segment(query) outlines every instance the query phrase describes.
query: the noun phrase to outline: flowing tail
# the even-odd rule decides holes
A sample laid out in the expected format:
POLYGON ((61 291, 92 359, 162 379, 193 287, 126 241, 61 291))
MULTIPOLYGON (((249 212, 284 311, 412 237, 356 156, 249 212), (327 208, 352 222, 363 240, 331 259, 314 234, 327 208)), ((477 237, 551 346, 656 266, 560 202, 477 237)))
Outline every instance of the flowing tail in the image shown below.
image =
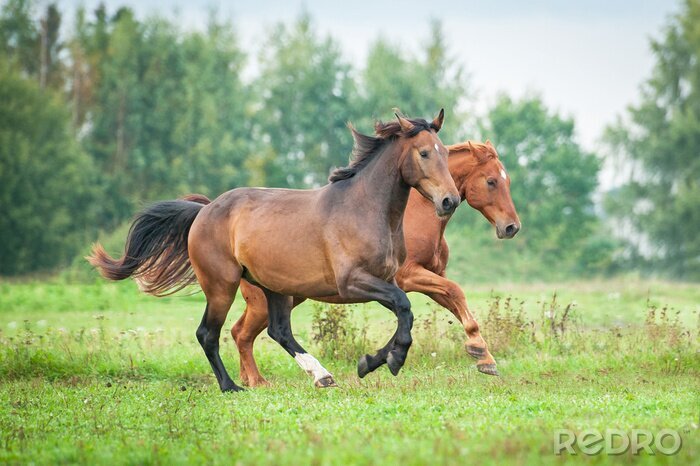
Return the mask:
POLYGON ((182 199, 155 203, 137 215, 128 233, 124 255, 118 259, 112 259, 99 243, 95 244, 91 255, 85 258, 106 278, 112 280, 122 280, 131 276, 136 279, 142 291, 157 296, 164 296, 172 294, 195 282, 196 278, 192 270, 188 254, 188 237, 191 226, 202 207, 212 201, 203 195, 193 194, 182 199))

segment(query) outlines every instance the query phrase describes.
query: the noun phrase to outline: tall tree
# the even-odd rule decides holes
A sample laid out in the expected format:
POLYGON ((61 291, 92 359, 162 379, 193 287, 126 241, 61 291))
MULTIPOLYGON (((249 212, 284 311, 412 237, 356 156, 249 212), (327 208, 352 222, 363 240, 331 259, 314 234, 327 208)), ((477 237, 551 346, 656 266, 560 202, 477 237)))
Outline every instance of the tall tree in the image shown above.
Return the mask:
POLYGON ((250 91, 240 79, 246 57, 238 45, 238 40, 230 24, 216 22, 212 16, 205 32, 187 34, 181 44, 184 64, 183 77, 184 110, 175 124, 174 142, 179 148, 180 155, 174 164, 179 170, 179 192, 194 191, 215 195, 235 187, 247 185, 251 180, 246 164, 250 157, 253 136, 252 131, 253 108, 250 91))
POLYGON ((700 159, 698 152, 700 145, 700 0, 685 0, 681 11, 667 24, 660 39, 652 41, 651 48, 657 60, 652 75, 642 87, 641 103, 630 107, 626 118, 609 128, 607 136, 618 163, 629 168, 630 176, 622 185, 608 194, 607 208, 623 223, 631 227, 627 229, 633 255, 650 261, 656 271, 663 269, 678 277, 699 279, 700 275, 700 159))
POLYGON ((459 112, 459 106, 469 95, 467 76, 463 68, 450 58, 440 22, 433 21, 429 38, 423 48, 419 48, 413 53, 406 53, 405 48, 382 39, 374 43, 370 50, 363 76, 365 95, 363 106, 363 114, 370 115, 374 118, 393 118, 391 108, 398 108, 410 116, 427 118, 436 114, 439 109, 444 107, 446 112, 446 124, 440 135, 441 139, 447 143, 457 142, 456 137, 463 137, 459 129, 465 119, 459 112))
POLYGON ((63 47, 63 45, 59 39, 59 35, 61 23, 61 15, 55 3, 52 3, 47 6, 44 14, 40 21, 39 35, 40 35, 39 55, 40 59, 39 70, 39 80, 41 88, 51 87, 55 89, 61 89, 63 82, 63 77, 62 64, 59 55, 63 47))
POLYGON ((250 127, 245 114, 249 111, 248 94, 239 78, 244 58, 230 25, 212 22, 205 33, 184 33, 169 21, 155 18, 140 23, 130 9, 122 8, 105 24, 103 11, 98 10, 94 22, 81 30, 75 49, 76 75, 83 83, 74 82, 73 102, 75 106, 74 115, 76 122, 85 119, 87 104, 90 116, 83 141, 100 168, 107 203, 103 203, 102 224, 113 225, 130 216, 137 204, 143 200, 177 196, 190 191, 200 191, 211 195, 248 182, 248 176, 243 167, 247 155, 250 127))
POLYGON ((18 69, 31 76, 37 76, 39 71, 39 51, 40 37, 39 30, 33 18, 32 4, 31 0, 7 0, 0 11, 0 50, 10 63, 18 69))
POLYGON ((70 130, 68 116, 62 101, 53 93, 42 91, 36 81, 23 77, 0 58, 0 100, 4 108, 0 115, 0 275, 18 274, 53 267, 70 259, 94 229, 92 172, 90 160, 78 147, 70 130))
POLYGON ((262 101, 262 106, 258 115, 257 131, 263 141, 268 143, 251 163, 250 167, 257 171, 257 181, 269 186, 310 186, 324 184, 332 167, 346 165, 352 142, 345 122, 354 119, 353 104, 356 92, 350 66, 343 60, 337 43, 329 37, 323 38, 319 37, 309 15, 303 14, 293 25, 278 24, 267 39, 260 57, 261 72, 257 81, 262 101))

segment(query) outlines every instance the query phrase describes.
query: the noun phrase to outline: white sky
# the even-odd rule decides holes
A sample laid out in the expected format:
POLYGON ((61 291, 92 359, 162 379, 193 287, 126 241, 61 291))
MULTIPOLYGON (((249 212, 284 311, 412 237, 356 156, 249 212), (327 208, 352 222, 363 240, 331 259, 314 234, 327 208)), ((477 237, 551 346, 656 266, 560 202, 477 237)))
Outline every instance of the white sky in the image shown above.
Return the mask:
MULTIPOLYGON (((154 13, 174 17, 186 28, 202 28, 211 9, 215 8, 222 17, 230 18, 239 29, 240 40, 245 48, 257 50, 261 37, 276 21, 293 21, 304 7, 311 14, 320 33, 333 35, 340 43, 349 60, 359 66, 363 64, 369 45, 380 35, 414 50, 428 37, 430 18, 441 19, 452 57, 462 63, 471 76, 472 87, 478 93, 474 108, 481 114, 500 90, 517 97, 529 92, 539 93, 550 107, 576 120, 579 140, 588 149, 596 149, 604 127, 639 97, 639 84, 649 75, 653 65, 649 44, 649 37, 658 37, 669 14, 678 10, 678 3, 670 0, 592 0, 586 1, 526 0, 457 1, 445 0, 353 1, 291 0, 220 1, 206 0, 104 0, 111 14, 120 5, 130 5, 141 18, 154 13)), ((83 4, 90 13, 99 1, 59 0, 67 21, 71 21, 76 5, 83 4)))

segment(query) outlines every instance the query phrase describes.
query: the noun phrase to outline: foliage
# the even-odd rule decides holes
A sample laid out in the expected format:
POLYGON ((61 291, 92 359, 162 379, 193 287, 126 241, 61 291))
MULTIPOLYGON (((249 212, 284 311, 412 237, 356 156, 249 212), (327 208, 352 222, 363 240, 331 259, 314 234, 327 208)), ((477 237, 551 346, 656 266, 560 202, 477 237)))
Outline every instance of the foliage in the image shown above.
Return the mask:
MULTIPOLYGON (((130 9, 122 8, 108 21, 99 13, 93 23, 78 22, 83 29, 77 36, 73 51, 81 57, 95 57, 79 65, 86 75, 97 77, 91 91, 90 121, 82 123, 86 133, 83 143, 99 166, 107 202, 103 204, 101 224, 109 227, 129 217, 143 200, 180 196, 190 191, 214 195, 238 185, 246 185, 248 178, 242 167, 248 153, 248 95, 239 78, 244 56, 237 46, 232 26, 211 21, 205 33, 182 33, 172 24, 160 19, 153 19, 144 23, 137 21, 130 9), (94 51, 96 44, 103 44, 101 49, 94 51)), ((85 91, 76 86, 75 94, 85 91)))
POLYGON ((367 345, 367 331, 366 326, 358 326, 352 319, 352 311, 355 306, 333 305, 327 305, 315 302, 313 306, 312 339, 318 348, 321 356, 329 358, 334 358, 347 361, 355 361, 363 354, 363 350, 367 345))
POLYGON ((613 150, 616 163, 626 168, 630 175, 625 183, 608 193, 607 211, 616 216, 630 247, 628 252, 632 259, 647 264, 654 272, 667 271, 675 276, 690 279, 700 279, 700 159, 697 154, 700 143, 700 26, 700 3, 696 0, 685 0, 680 12, 671 18, 660 39, 652 41, 652 50, 656 58, 656 65, 651 76, 642 88, 641 102, 629 108, 627 117, 608 129, 607 138, 613 150))
POLYGON ((324 185, 332 168, 345 165, 353 142, 345 122, 354 119, 355 113, 356 90, 350 66, 342 59, 339 45, 330 37, 320 38, 309 15, 304 13, 292 25, 278 24, 270 34, 264 46, 259 60, 261 71, 257 86, 262 99, 262 105, 257 120, 264 147, 269 144, 270 150, 253 159, 258 171, 258 179, 263 185, 289 187, 324 185))
POLYGON ((458 142, 465 116, 459 113, 460 104, 470 96, 467 77, 463 68, 450 57, 440 23, 434 20, 431 24, 431 33, 424 48, 413 54, 406 53, 405 48, 380 37, 370 49, 363 75, 364 88, 363 115, 367 118, 394 118, 391 109, 398 108, 407 115, 431 118, 437 114, 441 107, 446 110, 445 125, 438 136, 447 144, 458 142))
POLYGON ((30 75, 37 75, 39 67, 38 58, 39 40, 39 30, 33 18, 32 2, 28 0, 8 0, 3 6, 0 12, 0 48, 3 56, 17 68, 30 75))
POLYGON ((33 270, 50 268, 68 261, 94 232, 94 182, 90 159, 77 145, 70 132, 68 113, 54 94, 40 89, 38 83, 25 79, 0 57, 0 100, 4 109, 0 115, 0 247, 0 275, 25 273, 33 270))

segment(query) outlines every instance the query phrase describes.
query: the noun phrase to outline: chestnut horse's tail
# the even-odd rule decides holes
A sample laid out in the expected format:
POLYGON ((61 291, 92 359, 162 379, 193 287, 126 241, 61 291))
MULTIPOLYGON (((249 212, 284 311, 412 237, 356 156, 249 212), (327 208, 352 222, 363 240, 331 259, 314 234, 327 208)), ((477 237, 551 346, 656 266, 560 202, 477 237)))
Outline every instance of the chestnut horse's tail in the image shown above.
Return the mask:
POLYGON ((124 255, 118 259, 111 258, 100 244, 94 244, 92 255, 85 258, 106 278, 112 280, 122 280, 131 276, 136 279, 142 291, 157 296, 164 296, 174 293, 195 282, 196 278, 192 270, 188 254, 188 237, 191 226, 202 207, 211 202, 204 195, 190 195, 180 200, 166 201, 155 203, 137 215, 128 233, 124 255))

